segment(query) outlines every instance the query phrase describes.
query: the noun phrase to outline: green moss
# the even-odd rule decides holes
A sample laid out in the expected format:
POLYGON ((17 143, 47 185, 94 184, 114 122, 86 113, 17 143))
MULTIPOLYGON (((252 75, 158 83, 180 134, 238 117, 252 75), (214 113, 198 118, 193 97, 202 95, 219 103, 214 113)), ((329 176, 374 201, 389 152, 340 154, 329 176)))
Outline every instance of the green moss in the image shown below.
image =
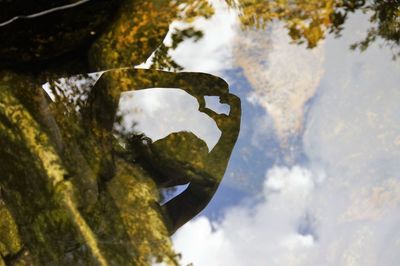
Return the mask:
POLYGON ((4 204, 4 203, 0 201, 0 255, 4 257, 10 255, 18 253, 22 247, 22 245, 17 226, 10 212, 4 204))
MULTIPOLYGON (((65 95, 58 95, 53 103, 41 88, 43 82, 68 75, 61 71, 63 67, 44 63, 38 68, 24 64, 25 71, 0 69, 0 180, 4 203, 0 209, 0 266, 5 264, 1 257, 12 255, 12 265, 148 265, 157 260, 172 265, 177 265, 176 257, 167 228, 170 222, 165 209, 160 206, 158 174, 154 170, 168 174, 166 180, 177 174, 182 177, 190 175, 201 180, 213 178, 217 185, 223 174, 222 170, 209 178, 206 166, 209 154, 205 143, 190 133, 173 134, 164 140, 155 142, 147 156, 150 161, 157 161, 157 167, 147 168, 138 162, 133 162, 131 153, 116 143, 113 130, 119 97, 123 91, 156 87, 183 87, 199 101, 200 106, 204 109, 204 95, 220 95, 228 93, 227 84, 219 78, 206 74, 184 73, 169 73, 160 71, 127 69, 144 61, 162 42, 173 19, 191 10, 194 16, 208 16, 196 6, 202 1, 188 0, 185 10, 177 1, 139 1, 125 0, 115 19, 104 29, 104 34, 96 35, 96 41, 83 47, 79 54, 65 64, 88 57, 90 69, 104 70, 121 67, 125 69, 106 72, 84 98, 77 84, 83 83, 77 79, 66 85, 74 97, 86 99, 71 103, 65 95)), ((104 7, 100 12, 90 8, 95 18, 81 27, 68 28, 69 23, 79 22, 81 13, 68 12, 52 20, 69 22, 55 33, 46 32, 39 38, 35 28, 32 32, 33 36, 23 34, 23 27, 13 36, 0 45, 0 61, 30 62, 50 59, 73 49, 96 27, 109 18, 104 7), (10 46, 19 48, 9 51, 7 43, 17 41, 10 46), (61 40, 62 45, 58 51, 55 44, 61 40)), ((185 222, 205 206, 214 193, 207 190, 200 204, 184 208, 175 204, 178 216, 187 210, 195 209, 180 220, 185 222)), ((234 133, 232 139, 218 156, 223 171, 236 137, 234 133)), ((55 95, 59 85, 53 80, 51 88, 55 95)), ((79 74, 80 68, 72 68, 72 72, 79 74)), ((142 151, 135 150, 136 156, 143 156, 142 151)), ((57 61, 56 64, 64 65, 65 61, 57 61)), ((36 25, 40 20, 29 20, 36 25)), ((97 1, 89 1, 91 5, 96 5, 97 1)), ((185 196, 192 198, 193 193, 185 196)))

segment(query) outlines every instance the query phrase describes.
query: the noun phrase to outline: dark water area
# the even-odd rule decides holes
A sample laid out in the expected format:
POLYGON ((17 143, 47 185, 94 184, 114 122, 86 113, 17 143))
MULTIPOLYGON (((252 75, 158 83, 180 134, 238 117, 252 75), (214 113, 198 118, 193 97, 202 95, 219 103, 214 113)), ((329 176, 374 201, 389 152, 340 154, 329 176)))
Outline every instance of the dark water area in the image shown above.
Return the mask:
POLYGON ((385 1, 315 1, 192 0, 178 1, 102 1, 87 0, 39 1, 9 0, 0 2, 0 184, 0 265, 289 265, 297 266, 308 265, 398 265, 400 202, 400 74, 400 4, 397 0, 385 1))

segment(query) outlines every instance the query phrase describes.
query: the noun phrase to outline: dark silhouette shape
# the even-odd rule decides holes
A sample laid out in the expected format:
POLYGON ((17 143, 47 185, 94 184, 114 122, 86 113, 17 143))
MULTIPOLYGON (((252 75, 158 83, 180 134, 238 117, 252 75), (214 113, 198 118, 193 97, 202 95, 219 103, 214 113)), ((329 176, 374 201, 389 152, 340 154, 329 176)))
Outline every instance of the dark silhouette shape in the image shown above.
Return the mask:
MULTIPOLYGON (((240 100, 228 93, 228 85, 221 79, 204 73, 171 73, 159 71, 131 69, 135 65, 141 63, 162 43, 171 21, 180 13, 178 1, 113 1, 99 0, 54 2, 46 0, 19 6, 24 0, 12 0, 0 5, 0 125, 0 188, 2 192, 0 198, 0 225, 10 230, 0 231, 0 263, 36 265, 48 264, 61 265, 147 265, 154 258, 177 264, 167 229, 172 232, 205 207, 220 183, 239 130, 240 114, 240 100), (176 133, 147 147, 155 156, 147 157, 136 150, 124 150, 113 133, 113 125, 120 92, 151 87, 174 87, 184 89, 199 101, 199 110, 206 113, 215 120, 223 135, 217 146, 208 154, 203 152, 198 161, 182 162, 161 148, 173 139, 185 138, 201 147, 203 142, 190 133, 176 133), (50 82, 51 87, 56 87, 58 78, 95 71, 106 71, 88 94, 88 99, 73 103, 59 95, 54 103, 41 88, 42 83, 50 82), (164 206, 158 205, 158 192, 155 183, 161 187, 166 187, 189 181, 189 190, 164 206), (216 114, 205 108, 204 95, 218 95, 221 101, 231 105, 230 116, 216 114), (131 152, 139 153, 143 158, 143 165, 129 161, 131 152), (201 161, 205 166, 195 165, 201 161)), ((198 33, 186 31, 178 40, 198 33)), ((187 0, 190 5, 200 1, 187 0)))
MULTIPOLYGON (((181 194, 167 203, 163 206, 170 223, 170 232, 173 232, 196 215, 208 204, 218 187, 225 172, 232 150, 237 139, 240 127, 241 110, 239 98, 229 93, 228 84, 220 78, 204 73, 172 73, 160 71, 133 69, 125 69, 106 72, 95 86, 90 108, 92 128, 93 132, 112 132, 120 93, 126 91, 158 87, 171 88, 180 88, 196 98, 199 103, 199 111, 204 112, 215 121, 222 134, 216 146, 208 153, 205 143, 192 134, 186 132, 174 133, 141 149, 142 154, 138 156, 142 161, 153 173, 153 178, 160 187, 170 187, 189 183, 189 187, 181 194), (230 105, 230 115, 218 114, 205 107, 204 96, 219 96, 221 102, 230 105), (130 80, 129 86, 119 82, 118 80, 130 80)), ((113 154, 112 138, 105 134, 103 141, 103 149, 102 154, 113 154)), ((109 156, 103 163, 103 175, 110 175, 110 169, 113 169, 113 157, 109 156)))

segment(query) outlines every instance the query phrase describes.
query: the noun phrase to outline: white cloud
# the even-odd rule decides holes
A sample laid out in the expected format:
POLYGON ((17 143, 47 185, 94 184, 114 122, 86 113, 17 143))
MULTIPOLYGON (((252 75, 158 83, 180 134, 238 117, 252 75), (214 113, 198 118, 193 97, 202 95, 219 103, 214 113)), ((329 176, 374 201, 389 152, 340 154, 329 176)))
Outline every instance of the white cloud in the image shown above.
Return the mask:
POLYGON ((196 20, 190 24, 184 24, 180 22, 174 22, 170 27, 170 31, 165 41, 168 43, 172 32, 177 29, 190 25, 194 26, 197 30, 201 30, 204 34, 202 38, 196 42, 189 40, 179 45, 177 49, 170 52, 170 54, 175 61, 186 69, 184 71, 197 71, 215 74, 220 74, 222 70, 231 68, 232 64, 232 40, 236 34, 235 30, 237 26, 237 15, 233 9, 229 9, 224 1, 210 1, 215 10, 215 14, 211 18, 207 19, 201 18, 196 20))
POLYGON ((293 258, 301 258, 313 248, 315 240, 313 235, 299 232, 299 225, 307 213, 307 206, 319 179, 306 169, 297 166, 290 169, 285 167, 275 167, 268 171, 264 185, 263 193, 257 201, 241 205, 228 210, 223 220, 212 226, 207 218, 202 217, 190 222, 177 232, 174 238, 174 243, 177 250, 183 253, 182 263, 186 264, 192 262, 197 265, 291 265, 293 258))
POLYGON ((198 104, 195 98, 191 96, 187 93, 180 89, 175 89, 156 88, 126 93, 121 96, 119 106, 119 113, 124 114, 122 124, 129 128, 133 122, 138 123, 132 129, 143 133, 148 137, 155 141, 165 137, 170 133, 182 131, 189 131, 197 135, 200 139, 204 140, 210 149, 214 147, 221 135, 220 131, 213 120, 205 114, 198 111, 198 104))
POLYGON ((350 183, 348 189, 340 182, 336 183, 337 176, 326 177, 301 167, 297 166, 290 169, 285 167, 275 167, 267 172, 262 195, 258 198, 229 209, 220 222, 211 222, 205 217, 200 217, 190 222, 177 232, 173 239, 176 250, 182 254, 182 264, 194 263, 194 265, 225 265, 240 266, 245 265, 292 266, 317 266, 321 265, 334 266, 379 265, 396 266, 400 258, 398 251, 400 240, 399 226, 400 184, 399 180, 390 180, 382 185, 358 188, 350 183))
POLYGON ((308 168, 297 166, 292 168, 274 167, 267 172, 262 194, 227 211, 223 218, 212 226, 206 218, 192 221, 174 236, 177 251, 182 251, 184 263, 192 262, 196 265, 208 265, 327 266, 397 266, 400 260, 400 163, 400 113, 399 67, 398 62, 390 61, 391 55, 374 45, 361 55, 347 49, 354 40, 354 34, 365 21, 356 16, 341 39, 326 41, 325 73, 321 81, 318 97, 314 99, 307 118, 303 137, 304 153, 309 160, 308 168), (199 242, 193 235, 195 231, 204 233, 199 242), (188 240, 184 244, 180 239, 192 239, 192 245, 188 240), (220 244, 212 247, 213 240, 220 244), (208 259, 203 263, 203 256, 208 259))
MULTIPOLYGON (((203 37, 196 41, 190 39, 180 43, 176 49, 167 51, 173 60, 185 69, 183 71, 200 72, 205 72, 216 75, 221 75, 221 71, 232 68, 232 41, 236 34, 236 30, 238 23, 237 11, 228 8, 227 4, 223 1, 215 0, 208 1, 213 7, 215 11, 214 15, 209 19, 199 18, 189 23, 180 21, 175 21, 170 24, 168 33, 164 40, 165 45, 170 46, 172 42, 171 36, 177 30, 186 28, 191 26, 203 33, 203 37)), ((148 58, 146 62, 137 66, 141 68, 149 68, 153 55, 148 58)))
POLYGON ((233 255, 231 251, 230 244, 226 239, 223 231, 221 230, 214 232, 210 221, 205 217, 200 217, 182 228, 175 239, 174 243, 177 248, 182 247, 184 248, 179 250, 182 251, 183 259, 182 264, 185 265, 195 261, 195 265, 223 265, 219 263, 226 263, 234 261, 229 256, 233 255))
POLYGON ((399 228, 400 212, 400 198, 399 194, 400 182, 400 145, 395 143, 400 133, 400 121, 399 110, 400 94, 398 87, 400 80, 398 64, 390 59, 390 53, 374 45, 361 55, 346 49, 354 40, 353 33, 359 30, 358 25, 364 25, 364 18, 355 15, 343 39, 329 40, 327 46, 326 71, 318 97, 311 108, 303 139, 305 152, 313 165, 322 166, 327 172, 329 177, 315 196, 312 207, 319 222, 318 228, 321 238, 319 255, 314 260, 320 262, 324 257, 325 265, 398 265, 400 258, 398 251, 400 240, 399 228))

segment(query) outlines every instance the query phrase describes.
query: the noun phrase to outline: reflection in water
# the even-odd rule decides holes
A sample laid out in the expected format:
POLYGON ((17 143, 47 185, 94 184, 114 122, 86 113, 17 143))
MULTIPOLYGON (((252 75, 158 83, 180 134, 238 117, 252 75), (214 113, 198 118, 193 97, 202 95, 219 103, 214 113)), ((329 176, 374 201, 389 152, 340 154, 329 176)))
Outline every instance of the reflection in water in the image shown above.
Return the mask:
MULTIPOLYGON (((130 260, 142 265, 151 257, 167 258, 172 262, 174 258, 169 242, 167 230, 172 233, 202 210, 213 196, 222 178, 239 131, 240 119, 240 99, 229 93, 227 85, 223 80, 207 74, 195 73, 175 73, 147 70, 124 69, 105 72, 95 84, 87 97, 71 97, 72 91, 63 100, 60 96, 61 89, 53 88, 53 95, 57 95, 59 101, 47 105, 44 92, 36 90, 36 98, 25 92, 17 98, 9 82, 21 80, 19 76, 6 75, 10 79, 2 81, 2 141, 4 145, 2 169, 5 174, 2 181, 4 212, 14 214, 15 224, 10 216, 4 216, 3 223, 12 228, 18 227, 21 239, 15 231, 6 232, 3 239, 12 238, 3 245, 14 247, 6 249, 5 254, 20 254, 22 245, 30 255, 27 259, 44 263, 51 261, 62 263, 74 263, 95 260, 102 264, 114 261, 120 265, 130 260), (180 87, 199 101, 199 110, 213 119, 222 133, 219 141, 209 153, 205 143, 190 132, 177 132, 153 143, 142 137, 125 132, 118 134, 112 134, 120 95, 123 91, 144 89, 153 87, 180 87), (158 205, 158 188, 169 187, 189 183, 188 187, 183 193, 162 206, 158 205), (221 102, 230 105, 229 115, 219 114, 205 107, 204 96, 219 96, 221 102), (29 180, 26 172, 29 168, 29 180)), ((81 86, 76 92, 88 92, 81 86)))
MULTIPOLYGON (((0 105, 2 157, 1 171, 0 264, 109 265, 145 265, 155 261, 163 261, 169 264, 176 264, 176 255, 172 249, 169 235, 201 211, 209 202, 221 181, 238 134, 240 122, 240 100, 229 92, 227 83, 219 78, 203 73, 174 73, 126 68, 104 72, 99 79, 92 75, 77 76, 75 80, 69 79, 54 80, 66 75, 122 67, 130 67, 143 61, 158 47, 167 32, 169 23, 176 17, 183 20, 198 16, 209 17, 212 11, 205 1, 187 1, 186 5, 170 2, 147 2, 122 1, 119 7, 109 1, 83 1, 75 4, 59 6, 43 2, 44 7, 32 6, 17 7, 17 0, 3 6, 7 13, 2 13, 0 31, 3 41, 0 48, 1 66, 1 101, 0 105), (212 118, 221 132, 221 138, 210 152, 203 141, 190 132, 177 132, 153 143, 146 138, 131 133, 114 131, 119 98, 122 92, 155 87, 182 89, 197 99, 200 111, 212 118), (160 206, 159 189, 181 184, 190 184, 183 193, 160 206), (220 102, 230 105, 229 115, 218 114, 206 107, 204 96, 219 96, 220 102), (46 94, 39 85, 47 81, 46 94), (45 12, 39 12, 45 8, 51 8, 45 12)), ((155 55, 155 67, 180 68, 169 60, 162 46, 155 55)), ((173 47, 186 38, 202 36, 192 29, 185 29, 174 35, 173 47)))
MULTIPOLYGON (((243 181, 235 180, 236 185, 243 187, 244 182, 255 183, 255 177, 263 180, 258 189, 251 192, 242 203, 226 203, 221 208, 218 202, 237 191, 221 193, 227 187, 225 182, 203 216, 190 222, 179 231, 174 238, 175 247, 182 252, 184 263, 192 262, 196 265, 329 265, 397 265, 399 260, 398 246, 399 240, 399 203, 398 199, 399 167, 399 118, 398 114, 399 90, 399 61, 391 61, 390 50, 373 43, 364 53, 349 51, 349 45, 361 39, 371 25, 368 21, 369 15, 359 13, 348 18, 341 38, 328 37, 321 52, 323 60, 317 69, 323 71, 309 80, 317 86, 316 94, 306 105, 305 119, 302 125, 305 132, 299 132, 299 147, 304 157, 289 163, 276 160, 280 151, 271 154, 269 143, 277 144, 275 139, 268 138, 273 125, 263 125, 264 120, 251 121, 253 117, 270 116, 257 110, 242 96, 243 118, 242 130, 232 159, 233 167, 228 168, 225 180, 232 180, 231 175, 242 169, 247 179, 243 181), (243 133, 257 131, 261 132, 253 139, 254 147, 243 133), (196 250, 189 247, 196 238, 196 250), (261 162, 261 169, 256 168, 257 160, 261 162), (246 165, 247 160, 251 161, 251 165, 246 165), (218 217, 212 216, 217 211, 218 217)), ((249 64, 243 66, 243 72, 261 65, 262 57, 266 58, 264 70, 270 68, 272 73, 282 73, 282 90, 277 90, 282 96, 291 83, 291 75, 284 75, 298 55, 312 53, 315 49, 304 49, 300 53, 301 46, 295 46, 299 51, 290 57, 287 53, 275 53, 290 46, 286 43, 277 49, 259 48, 259 42, 255 41, 250 50, 241 49, 242 54, 247 53, 249 64), (289 57, 282 64, 272 64, 285 55, 289 57)), ((230 82, 232 92, 257 89, 251 84, 246 84, 240 70, 230 68, 230 72, 220 74, 230 82)), ((299 59, 306 67, 297 67, 297 75, 307 74, 310 65, 299 59)), ((293 86, 293 92, 301 94, 302 86, 293 86)), ((255 30, 251 30, 257 38, 261 36, 255 30)), ((246 35, 238 31, 238 39, 246 35)), ((272 27, 266 27, 266 36, 272 27)), ((265 90, 271 89, 266 82, 265 90)), ((280 41, 272 37, 271 42, 280 41)))
POLYGON ((274 20, 282 21, 285 25, 292 40, 299 44, 306 42, 309 49, 317 46, 318 42, 325 38, 326 32, 335 33, 338 37, 343 30, 345 22, 352 13, 359 11, 366 12, 370 17, 370 21, 374 23, 367 31, 366 37, 362 40, 353 44, 352 49, 358 48, 363 51, 379 38, 383 39, 386 45, 390 47, 395 57, 400 53, 398 45, 400 44, 400 23, 399 19, 400 13, 400 3, 396 0, 387 1, 375 0, 366 1, 362 0, 316 0, 306 1, 302 0, 288 1, 271 1, 239 0, 237 1, 227 0, 228 3, 239 8, 241 12, 240 18, 243 26, 249 28, 255 27, 260 28, 264 27, 274 20))
MULTIPOLYGON (((185 131, 190 131, 200 138, 205 141, 209 150, 213 148, 218 141, 221 135, 220 131, 213 120, 205 114, 198 111, 199 104, 196 99, 181 89, 150 89, 146 90, 123 93, 118 106, 117 118, 119 121, 115 126, 115 130, 143 133, 153 141, 161 139, 165 137, 172 132, 185 131)), ((208 96, 206 96, 206 107, 222 114, 222 105, 218 102, 214 105, 210 106, 208 96)), ((215 101, 220 101, 217 96, 215 101)), ((229 114, 229 109, 224 113, 229 114)))
MULTIPOLYGON (((152 69, 183 70, 169 53, 187 39, 198 41, 204 36, 191 22, 212 17, 214 10, 205 0, 169 1, 60 1, 56 6, 52 0, 33 4, 12 0, 0 4, 0 141, 1 145, 0 214, 0 265, 33 264, 77 265, 96 264, 104 265, 149 264, 155 260, 177 265, 177 257, 171 246, 169 235, 200 212, 214 195, 223 176, 238 135, 241 115, 240 100, 228 91, 228 86, 222 79, 203 73, 171 73, 153 70, 141 70, 132 68, 148 59, 152 69), (221 132, 221 137, 211 152, 203 140, 191 132, 175 132, 155 142, 129 128, 124 128, 117 111, 121 92, 148 88, 180 88, 195 98, 201 112, 211 117, 221 132), (204 96, 219 96, 220 102, 230 105, 229 115, 219 114, 206 107, 204 96), (189 183, 184 192, 161 206, 159 190, 189 183), (168 44, 162 42, 173 20, 184 25, 172 33, 168 44), (77 76, 68 80, 60 77, 105 70, 102 74, 77 76), (46 94, 40 86, 47 81, 46 94)), ((396 56, 399 42, 399 6, 397 1, 277 1, 227 0, 228 5, 237 7, 243 29, 251 31, 254 27, 268 32, 270 21, 279 20, 288 30, 289 35, 295 43, 307 42, 309 48, 316 47, 329 31, 340 35, 350 13, 361 10, 366 12, 372 22, 365 39, 351 46, 363 50, 377 39, 383 39, 396 56)), ((292 134, 301 132, 304 104, 313 96, 321 75, 318 67, 321 63, 318 50, 314 50, 317 72, 300 66, 313 63, 293 61, 292 68, 302 68, 298 79, 289 84, 277 84, 280 77, 299 73, 289 67, 282 72, 264 71, 266 65, 281 68, 282 60, 270 54, 278 50, 287 55, 289 49, 272 48, 266 60, 239 48, 235 60, 242 67, 249 82, 256 89, 255 98, 273 115, 281 138, 285 140, 292 134), (298 91, 297 81, 304 82, 304 73, 311 81, 312 86, 298 91)), ((272 238, 271 250, 276 250, 274 244, 289 230, 292 234, 281 243, 285 250, 314 246, 318 238, 313 229, 313 216, 309 214, 310 200, 308 196, 314 193, 323 180, 302 169, 276 168, 268 172, 263 197, 273 203, 263 208, 264 201, 256 206, 256 225, 271 221, 268 228, 281 228, 270 235, 260 235, 263 240, 272 238), (282 221, 271 219, 271 211, 277 217, 285 217, 282 221), (299 221, 299 229, 291 228, 299 221)), ((243 223, 224 223, 222 228, 228 228, 233 234, 251 235, 252 222, 251 212, 239 210, 243 223)), ((379 212, 359 213, 358 204, 353 204, 343 221, 376 217, 379 212)), ((328 145, 314 145, 307 130, 305 142, 311 159, 318 158, 311 147, 328 145)), ((278 41, 266 39, 260 33, 257 49, 278 41)), ((370 202, 380 202, 380 191, 359 205, 368 206, 370 202)), ((294 264, 306 258, 282 260, 276 259, 273 263, 286 262, 294 264)), ((250 34, 238 37, 245 44, 255 39, 245 40, 250 34)), ((326 200, 325 193, 314 198, 326 200)), ((394 182, 386 182, 382 192, 394 182)), ((339 123, 337 133, 344 127, 339 123)), ((366 189, 360 195, 370 194, 366 189)))
POLYGON ((236 37, 234 51, 235 63, 243 69, 243 73, 250 84, 253 90, 249 97, 250 101, 255 104, 258 104, 267 110, 268 114, 273 120, 276 133, 282 149, 289 153, 289 148, 293 147, 297 137, 301 134, 303 125, 305 109, 306 104, 315 94, 323 72, 324 51, 322 42, 318 47, 311 50, 298 46, 290 45, 288 37, 283 29, 279 25, 275 25, 267 32, 258 30, 241 34, 236 37))
MULTIPOLYGON (((221 138, 209 154, 206 144, 191 133, 174 133, 161 140, 151 143, 148 148, 142 144, 143 140, 128 138, 128 149, 143 151, 130 160, 144 162, 155 174, 156 183, 162 187, 168 187, 190 183, 187 190, 171 201, 165 204, 167 214, 171 219, 171 229, 172 233, 179 227, 193 217, 206 206, 214 193, 224 173, 234 144, 238 136, 240 121, 240 101, 236 96, 229 94, 227 84, 222 80, 210 75, 198 73, 180 73, 174 74, 166 72, 145 70, 119 70, 105 73, 94 88, 94 97, 91 106, 95 118, 94 127, 99 126, 101 131, 110 131, 114 125, 114 117, 121 92, 129 90, 133 87, 137 90, 152 87, 163 87, 167 88, 179 86, 199 101, 199 110, 214 120, 221 132, 221 138), (204 96, 219 96, 221 103, 227 103, 230 107, 229 116, 222 114, 218 114, 205 106, 204 96), (110 115, 109 110, 114 110, 110 115), (107 105, 108 109, 104 109, 107 105)), ((106 155, 110 145, 108 138, 104 143, 106 155)))

